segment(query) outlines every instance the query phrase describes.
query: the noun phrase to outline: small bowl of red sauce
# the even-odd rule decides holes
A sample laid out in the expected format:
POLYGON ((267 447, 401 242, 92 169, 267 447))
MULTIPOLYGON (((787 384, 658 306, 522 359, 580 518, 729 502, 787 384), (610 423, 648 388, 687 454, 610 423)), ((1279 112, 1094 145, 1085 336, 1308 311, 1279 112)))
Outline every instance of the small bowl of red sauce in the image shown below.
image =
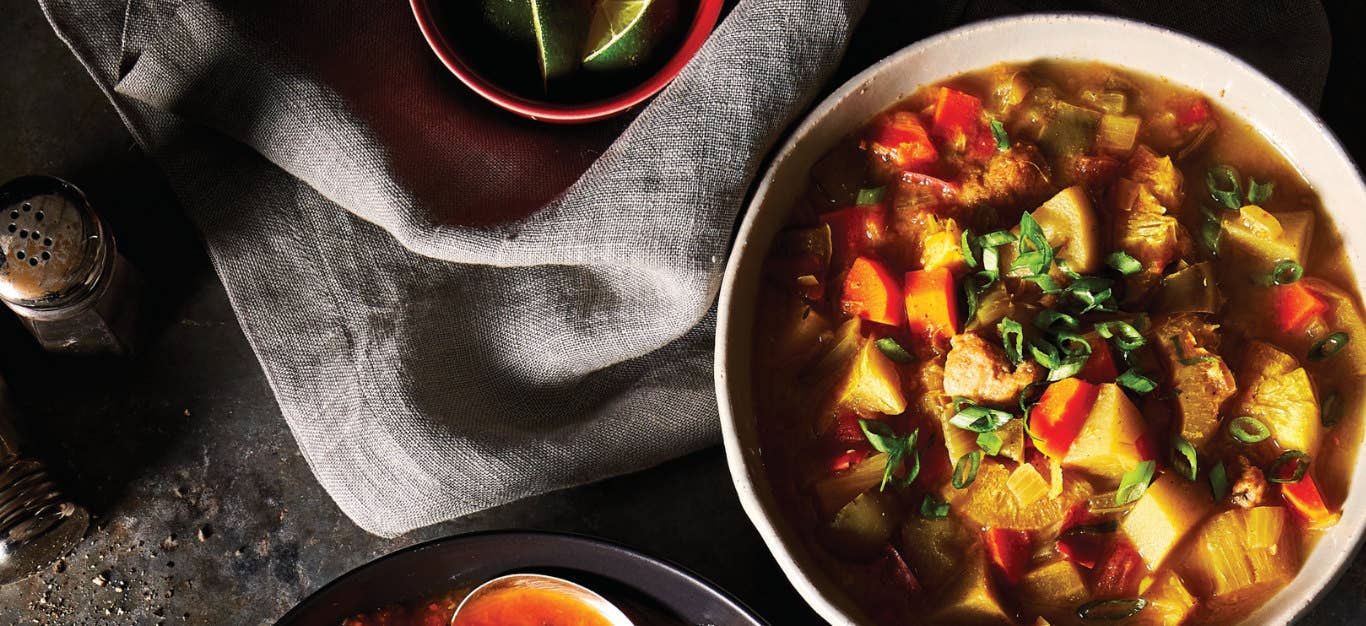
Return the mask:
POLYGON ((410 0, 413 13, 426 41, 447 69, 481 97, 502 108, 531 119, 559 123, 585 123, 615 116, 649 99, 675 78, 708 38, 720 15, 723 0, 410 0))

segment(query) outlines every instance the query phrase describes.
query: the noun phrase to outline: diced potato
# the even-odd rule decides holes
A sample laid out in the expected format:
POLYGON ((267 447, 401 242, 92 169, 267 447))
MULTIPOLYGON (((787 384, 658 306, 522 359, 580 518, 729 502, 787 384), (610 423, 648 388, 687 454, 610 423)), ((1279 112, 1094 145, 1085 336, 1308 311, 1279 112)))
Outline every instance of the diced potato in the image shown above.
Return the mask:
POLYGON ((756 351, 768 358, 769 362, 775 366, 782 367, 790 366, 795 363, 802 363, 813 357, 830 338, 831 326, 825 317, 797 298, 788 296, 779 307, 775 322, 765 329, 769 331, 762 339, 769 349, 756 351))
POLYGON ((1246 206, 1236 212, 1230 211, 1221 212, 1220 255, 1227 255, 1231 263, 1244 273, 1260 274, 1269 273, 1277 262, 1288 259, 1304 265, 1312 240, 1315 218, 1312 210, 1273 214, 1269 213, 1257 206, 1246 206))
POLYGON ((1017 503, 1023 507, 1031 506, 1039 500, 1048 495, 1049 485, 1031 463, 1021 463, 1011 473, 1007 481, 1007 487, 1014 496, 1017 503))
POLYGON ((996 77, 995 84, 990 100, 995 110, 1003 115, 1008 114, 1016 107, 1022 103, 1033 87, 1026 72, 1011 67, 1007 75, 996 77))
MULTIPOLYGON (((1323 431, 1319 415, 1319 407, 1310 378, 1294 357, 1265 342, 1255 341, 1249 344, 1239 372, 1241 392, 1235 408, 1235 414, 1255 417, 1268 426, 1276 443, 1283 449, 1301 450, 1312 457, 1317 455, 1323 431)), ((1257 461, 1268 462, 1267 451, 1257 457, 1257 461)))
POLYGON ((1090 200, 1080 185, 1062 190, 1033 212, 1032 217, 1038 222, 1050 245, 1057 249, 1057 258, 1065 259, 1074 271, 1081 273, 1093 273, 1099 271, 1103 262, 1101 247, 1101 229, 1090 200))
POLYGON ((962 254, 962 230, 954 219, 946 219, 938 224, 939 230, 928 234, 923 239, 920 255, 920 264, 923 269, 946 268, 956 275, 964 272, 967 268, 966 262, 962 254))
MULTIPOLYGON (((981 447, 977 443, 978 434, 952 425, 948 422, 954 415, 952 408, 948 407, 940 413, 940 422, 949 459, 955 460, 981 447)), ((1025 436, 1023 420, 1012 420, 994 433, 1002 438, 1002 446, 998 456, 1019 462, 1023 460, 1025 436)))
POLYGON ((919 581, 932 591, 939 592, 955 575, 956 569, 974 539, 957 520, 950 518, 934 520, 924 518, 918 515, 912 515, 907 517, 900 531, 901 552, 919 581))
POLYGON ((1150 571, 1157 571, 1173 548, 1202 520, 1213 503, 1207 489, 1202 483, 1190 482, 1172 472, 1167 472, 1154 481, 1134 506, 1122 523, 1121 528, 1140 553, 1150 571))
POLYGON ((1178 575, 1170 569, 1161 572, 1152 584, 1141 596, 1149 603, 1134 619, 1134 623, 1144 626, 1172 626, 1182 624, 1196 609, 1196 601, 1178 575))
POLYGON ((1134 147, 1141 123, 1141 118, 1137 116, 1127 116, 1111 114, 1102 115, 1097 131, 1096 145, 1100 150, 1123 155, 1129 153, 1134 147))
POLYGON ((1144 436, 1145 430, 1143 417, 1118 385, 1111 383, 1101 385, 1095 402, 1080 431, 1063 460, 1063 466, 1082 470, 1099 479, 1098 485, 1107 488, 1117 486, 1123 474, 1145 460, 1137 447, 1140 438, 1144 436))
POLYGON ((1217 282, 1214 265, 1209 262, 1201 262, 1182 269, 1164 277, 1157 295, 1158 303, 1158 311, 1164 314, 1199 313, 1216 314, 1222 308, 1225 300, 1217 282))
POLYGON ((1060 523, 1066 513, 1073 505, 1085 501, 1092 493, 1092 486, 1085 481, 1073 478, 1066 480, 1061 494, 1055 498, 1042 499, 1027 506, 1020 505, 1011 497, 1002 497, 1008 491, 1007 482, 1011 473, 1001 463, 989 458, 982 461, 976 481, 961 491, 946 482, 940 489, 940 496, 951 504, 955 512, 971 521, 974 525, 1009 530, 1025 530, 1036 531, 1060 523))
POLYGON ((990 575, 985 550, 979 544, 968 551, 964 559, 954 565, 951 579, 941 595, 940 608, 929 618, 932 623, 975 625, 1013 624, 1014 620, 1002 606, 990 575))
POLYGON ((1074 563, 1065 559, 1060 559, 1035 568, 1026 574, 1021 580, 1018 586, 1018 596, 1021 600, 1027 613, 1038 615, 1054 623, 1065 624, 1077 622, 1075 615, 1077 607, 1086 602, 1089 596, 1085 581, 1074 563))
POLYGON ((1197 316, 1183 315, 1166 320, 1157 326, 1152 334, 1173 388, 1180 391, 1176 398, 1181 435, 1199 449, 1218 431, 1221 405, 1237 391, 1232 374, 1222 358, 1213 351, 1217 349, 1217 326, 1206 323, 1197 316))
MULTIPOLYGON (((834 345, 816 364, 807 377, 818 385, 825 380, 836 380, 832 396, 834 409, 845 408, 867 415, 877 413, 895 415, 903 412, 907 404, 901 389, 900 375, 895 365, 874 343, 861 336, 859 318, 855 317, 847 321, 836 331, 834 345)), ((828 409, 821 414, 831 414, 828 409)))
POLYGON ((813 484, 813 491, 819 511, 823 519, 831 519, 846 505, 859 495, 880 484, 885 471, 888 455, 884 453, 876 453, 866 458, 847 470, 824 477, 813 484))
POLYGON ((1343 368, 1356 374, 1366 374, 1366 326, 1357 307, 1356 300, 1350 293, 1328 282, 1314 278, 1303 278, 1305 283, 1313 292, 1326 300, 1329 305, 1329 312, 1326 317, 1325 327, 1317 329, 1311 340, 1317 341, 1333 331, 1346 332, 1349 336, 1349 343, 1326 363, 1331 363, 1334 368, 1343 368))
POLYGON ((885 492, 869 491, 861 494, 840 509, 827 529, 826 544, 836 553, 847 558, 859 559, 872 557, 887 543, 896 529, 896 520, 899 516, 894 495, 885 492))
POLYGON ((1003 442, 999 456, 1019 462, 1024 462, 1024 447, 1026 436, 1024 430, 1024 420, 1016 419, 1009 422, 995 433, 1001 437, 1003 442))
POLYGON ((1244 606, 1248 599, 1255 598, 1259 601, 1269 597, 1278 588, 1293 578, 1299 566, 1297 539, 1283 507, 1256 507, 1249 509, 1234 509, 1221 513, 1210 520, 1194 539, 1183 565, 1184 577, 1196 594, 1206 599, 1216 614, 1222 608, 1244 606))

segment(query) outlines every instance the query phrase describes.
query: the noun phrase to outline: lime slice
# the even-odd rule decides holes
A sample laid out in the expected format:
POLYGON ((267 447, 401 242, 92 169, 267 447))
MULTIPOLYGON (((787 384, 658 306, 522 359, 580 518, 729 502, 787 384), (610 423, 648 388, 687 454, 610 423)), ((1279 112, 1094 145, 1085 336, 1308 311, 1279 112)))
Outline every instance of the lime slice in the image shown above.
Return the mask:
POLYGON ((596 70, 613 70, 635 67, 641 64, 664 36, 668 24, 675 17, 678 0, 597 0, 584 49, 583 63, 586 68, 596 70))

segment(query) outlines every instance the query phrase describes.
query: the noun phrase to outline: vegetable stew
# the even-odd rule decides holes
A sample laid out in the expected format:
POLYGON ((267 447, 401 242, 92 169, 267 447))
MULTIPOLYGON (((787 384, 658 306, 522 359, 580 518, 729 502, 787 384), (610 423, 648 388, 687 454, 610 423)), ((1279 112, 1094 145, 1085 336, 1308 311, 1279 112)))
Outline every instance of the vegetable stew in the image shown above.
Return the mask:
POLYGON ((1311 187, 1252 127, 1201 95, 1160 79, 1094 63, 1041 61, 991 67, 926 87, 878 117, 815 163, 808 187, 769 252, 755 331, 756 402, 766 465, 780 502, 826 568, 876 623, 1071 624, 1075 623, 1214 624, 1237 622, 1291 581, 1320 533, 1337 522, 1361 436, 1360 396, 1366 371, 1366 327, 1341 241, 1311 187))

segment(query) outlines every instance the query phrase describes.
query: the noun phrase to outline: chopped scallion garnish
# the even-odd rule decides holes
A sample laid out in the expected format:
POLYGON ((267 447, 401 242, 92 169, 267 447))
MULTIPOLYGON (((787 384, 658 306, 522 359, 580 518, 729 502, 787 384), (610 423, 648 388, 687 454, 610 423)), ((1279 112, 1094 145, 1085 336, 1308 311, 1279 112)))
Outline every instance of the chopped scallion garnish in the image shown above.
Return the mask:
POLYGON ((977 445, 989 456, 995 456, 999 454, 1002 448, 1004 441, 1000 436, 994 432, 983 432, 978 434, 976 441, 977 445))
POLYGON ((1018 366, 1023 360, 1023 344, 1024 338, 1022 326, 1010 317, 1005 317, 999 323, 997 328, 1002 338, 1006 354, 1012 365, 1018 366))
POLYGON ((1116 383, 1123 387, 1140 394, 1146 394, 1156 389, 1158 383, 1144 375, 1134 368, 1130 368, 1116 378, 1116 383))
POLYGON ((974 235, 971 229, 965 229, 962 234, 961 239, 961 252, 965 262, 969 268, 974 269, 979 268, 980 246, 978 239, 974 235))
POLYGON ((1040 274, 1038 275, 1024 277, 1023 280, 1034 283, 1039 286, 1041 291, 1045 294, 1056 294, 1062 292, 1062 290, 1053 279, 1052 277, 1046 274, 1040 274))
POLYGON ((1117 251, 1107 256, 1106 261, 1107 265, 1126 276, 1134 274, 1142 270, 1142 263, 1135 258, 1122 251, 1117 251))
POLYGON ((1333 426, 1340 420, 1342 413, 1342 402, 1341 397, 1335 390, 1327 393, 1321 403, 1320 410, 1320 419, 1324 426, 1329 427, 1333 426))
POLYGON ((876 451, 885 452, 888 456, 879 490, 884 490, 889 482, 893 482, 896 469, 907 459, 904 478, 898 482, 903 486, 909 486, 919 474, 919 460, 916 448, 918 440, 918 428, 909 435, 904 437, 896 435, 890 426, 880 421, 859 418, 859 425, 865 437, 876 451))
POLYGON ((1145 342, 1143 335, 1132 325, 1123 321, 1112 321, 1095 324, 1095 329, 1101 337, 1112 340, 1116 346, 1125 351, 1131 351, 1143 346, 1145 342))
POLYGON ((1039 312, 1034 319, 1034 325, 1042 330, 1049 332, 1055 329, 1055 327, 1064 328, 1071 330, 1077 329, 1079 325, 1079 321, 1074 317, 1051 309, 1046 309, 1039 312))
POLYGON ((1222 233, 1222 226, 1220 220, 1213 212, 1208 209, 1202 208, 1202 219, 1200 231, 1201 240, 1208 254, 1212 257, 1217 257, 1218 255, 1222 233))
POLYGON ((1350 338, 1347 333, 1339 331, 1331 334, 1314 344, 1308 352, 1308 358, 1312 361, 1322 361, 1340 352, 1348 343, 1350 338))
POLYGON ((1177 335, 1173 335, 1168 338, 1173 346, 1179 363, 1184 366, 1188 366, 1216 360, 1215 356, 1188 357, 1185 351, 1184 346, 1177 335))
POLYGON ((1257 443, 1267 439, 1272 435, 1269 429, 1262 421, 1250 416, 1238 416, 1229 423, 1229 434, 1240 443, 1249 444, 1257 443))
POLYGON ((863 206, 876 205, 882 202, 887 187, 877 187, 875 188, 862 188, 858 193, 856 203, 859 206, 863 206))
POLYGON ((1064 355, 1074 357, 1086 355, 1090 355, 1092 351, 1090 343, 1083 337, 1074 333, 1065 331, 1059 331, 1054 334, 1056 344, 1064 355))
POLYGON ((974 450, 960 457, 954 469, 952 480, 952 485, 957 489, 964 489, 974 482, 977 476, 982 458, 982 452, 979 450, 974 450))
POLYGON ((1213 497, 1216 502, 1221 501, 1228 495, 1230 488, 1225 467, 1222 461, 1218 461, 1211 469, 1209 476, 1210 483, 1213 497))
POLYGON ((1010 147, 1010 142, 1005 128, 1002 122, 996 119, 992 119, 990 123, 991 131, 995 140, 998 151, 1007 151, 1010 147))
POLYGON ((875 344, 883 354, 895 363, 904 364, 913 362, 916 359, 892 337, 885 337, 876 340, 875 344))
POLYGON ((998 430, 1014 417, 1008 412, 983 406, 973 405, 962 408, 950 419, 950 424, 961 429, 979 433, 988 432, 998 430))
POLYGON ((1026 416, 1026 431, 1028 428, 1028 422, 1027 417, 1032 407, 1038 402, 1039 398, 1034 394, 1035 390, 1042 389, 1048 385, 1047 381, 1036 381, 1027 385, 1021 390, 1018 402, 1022 415, 1026 416))
POLYGON ((1269 200, 1273 194, 1275 185, 1274 181, 1269 181, 1265 183, 1260 183, 1254 178, 1249 177, 1249 186, 1247 196, 1249 203, 1259 205, 1269 200))
POLYGON ((1228 165, 1216 165, 1209 170, 1206 181, 1209 192, 1213 199, 1229 210, 1237 210, 1241 208, 1241 187, 1237 171, 1228 165))
POLYGON ((926 495, 922 501, 920 508, 921 516, 927 519, 941 519, 946 518, 949 512, 950 508, 949 504, 931 495, 926 495))
POLYGON ((998 230, 985 234, 978 238, 978 244, 983 248, 996 247, 1017 241, 1017 237, 1008 231, 1004 230, 998 230))
POLYGON ((1140 598, 1132 599, 1117 599, 1092 601, 1082 605, 1077 609, 1076 614, 1079 619, 1087 621, 1119 621, 1135 616, 1145 608, 1148 604, 1147 600, 1140 598))
POLYGON ((1293 260, 1287 259, 1283 259, 1274 266, 1268 277, 1268 282, 1273 286, 1277 286, 1291 284, 1297 282, 1303 275, 1304 271, 1302 266, 1293 260))
POLYGON ((1307 473, 1311 459, 1306 453, 1298 450, 1288 450, 1275 460, 1266 473, 1267 480, 1277 483, 1299 483, 1307 473), (1287 467, 1293 464, 1293 468, 1289 470, 1289 475, 1287 476, 1287 467))
POLYGON ((1181 476, 1189 481, 1197 480, 1198 464, 1198 457, 1193 445, 1183 437, 1179 436, 1175 438, 1172 457, 1172 467, 1181 476))
POLYGON ((1041 227, 1029 213, 1023 213, 1019 225, 1018 256, 1010 269, 1025 268, 1029 270, 1030 275, 1046 274, 1052 265, 1054 254, 1041 227))
POLYGON ((1121 506, 1138 501, 1146 491, 1155 473, 1156 466, 1154 461, 1148 460, 1140 463, 1133 469, 1123 474, 1119 487, 1116 492, 1115 503, 1121 506))

